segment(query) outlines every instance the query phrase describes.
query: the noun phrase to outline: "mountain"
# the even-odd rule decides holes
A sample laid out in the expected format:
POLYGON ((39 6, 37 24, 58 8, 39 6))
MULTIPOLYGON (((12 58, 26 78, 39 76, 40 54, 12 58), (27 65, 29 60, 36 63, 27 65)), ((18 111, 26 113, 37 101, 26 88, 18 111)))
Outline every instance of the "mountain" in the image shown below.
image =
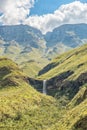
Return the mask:
POLYGON ((67 47, 71 47, 74 48, 78 46, 83 44, 83 43, 87 41, 87 24, 66 24, 64 25, 63 25, 54 29, 52 32, 48 32, 45 36, 45 39, 48 47, 54 47, 54 46, 59 44, 61 43, 67 46, 67 47))
POLYGON ((29 53, 33 51, 33 48, 37 50, 37 49, 39 50, 43 50, 44 47, 45 49, 45 43, 44 38, 40 31, 32 27, 25 25, 13 25, 15 26, 11 25, 13 26, 0 26, 0 47, 2 48, 3 52, 3 54, 13 54, 17 55, 14 53, 18 53, 17 56, 24 54, 25 54, 29 53))
POLYGON ((43 40, 44 40, 42 33, 37 29, 34 28, 26 25, 14 25, 10 26, 0 26, 0 35, 1 39, 2 39, 6 42, 8 42, 8 45, 10 41, 14 41, 20 44, 20 45, 24 45, 26 46, 30 45, 32 47, 36 48, 44 46, 43 40))

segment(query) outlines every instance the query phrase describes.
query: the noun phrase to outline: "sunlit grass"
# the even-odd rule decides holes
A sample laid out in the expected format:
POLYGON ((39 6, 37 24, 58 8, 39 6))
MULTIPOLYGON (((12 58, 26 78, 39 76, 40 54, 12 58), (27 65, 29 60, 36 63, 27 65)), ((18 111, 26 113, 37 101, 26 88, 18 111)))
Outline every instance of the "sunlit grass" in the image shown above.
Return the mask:
POLYGON ((55 64, 56 66, 52 68, 47 72, 39 77, 40 80, 40 78, 43 79, 49 79, 58 75, 69 70, 70 70, 74 71, 73 76, 72 74, 70 78, 69 76, 69 80, 73 80, 72 79, 74 80, 82 73, 86 71, 87 71, 87 66, 86 68, 87 64, 87 44, 83 46, 75 49, 75 50, 70 51, 59 56, 54 59, 51 63, 55 64))

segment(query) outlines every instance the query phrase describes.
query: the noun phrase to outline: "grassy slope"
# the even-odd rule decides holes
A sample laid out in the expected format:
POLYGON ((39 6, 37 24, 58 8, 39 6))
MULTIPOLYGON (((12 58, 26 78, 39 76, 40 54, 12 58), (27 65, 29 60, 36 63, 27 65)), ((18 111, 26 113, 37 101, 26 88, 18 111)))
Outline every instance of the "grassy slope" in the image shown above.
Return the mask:
POLYGON ((54 125, 47 129, 48 130, 86 130, 87 128, 87 99, 83 101, 83 102, 72 109, 66 111, 66 114, 62 115, 60 119, 61 120, 56 121, 58 122, 54 124, 54 125))
POLYGON ((23 71, 24 72, 30 77, 35 78, 33 77, 37 76, 38 72, 41 70, 42 66, 38 63, 34 61, 28 61, 30 62, 26 62, 21 65, 21 68, 23 71))
POLYGON ((41 94, 32 88, 27 82, 27 77, 23 73, 18 67, 17 65, 10 60, 9 60, 5 58, 0 58, 0 129, 8 130, 12 129, 17 130, 23 129, 21 130, 43 130, 49 128, 56 120, 60 115, 56 100, 51 97, 41 94))
MULTIPOLYGON (((37 77, 38 73, 46 64, 45 62, 44 64, 44 62, 40 60, 40 62, 32 60, 25 62, 20 64, 20 67, 23 71, 25 73, 30 77, 35 78, 33 77, 37 77)), ((48 64, 48 61, 47 62, 48 64)))
POLYGON ((49 79, 58 75, 62 73, 63 72, 67 72, 65 71, 71 70, 75 72, 73 74, 70 78, 69 76, 70 81, 71 79, 75 80, 80 74, 86 71, 87 71, 87 44, 83 46, 75 49, 73 50, 58 56, 58 57, 55 58, 55 59, 50 63, 56 67, 51 68, 48 72, 47 72, 41 76, 39 77, 42 79, 49 79))
POLYGON ((40 50, 32 48, 32 52, 19 55, 17 59, 15 60, 18 64, 19 63, 20 68, 25 72, 23 73, 25 73, 30 77, 36 77, 40 69, 41 69, 48 63, 50 62, 46 59, 48 58, 43 57, 42 59, 42 50, 40 50), (31 62, 32 61, 34 62, 31 62))

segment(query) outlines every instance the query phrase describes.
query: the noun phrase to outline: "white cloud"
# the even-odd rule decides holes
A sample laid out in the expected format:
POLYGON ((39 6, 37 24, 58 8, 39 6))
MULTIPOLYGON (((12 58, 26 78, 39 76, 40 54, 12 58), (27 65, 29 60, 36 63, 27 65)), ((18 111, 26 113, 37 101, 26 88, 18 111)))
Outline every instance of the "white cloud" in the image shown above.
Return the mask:
POLYGON ((80 1, 76 1, 69 4, 63 5, 55 11, 54 12, 53 14, 48 14, 41 16, 35 15, 37 16, 31 16, 27 17, 29 14, 30 9, 34 4, 35 0, 0 0, 0 12, 4 14, 1 16, 0 17, 0 22, 2 22, 4 24, 10 24, 8 25, 16 24, 20 24, 21 22, 21 21, 25 24, 35 27, 39 29, 44 33, 49 32, 47 31, 52 31, 54 28, 64 24, 68 24, 81 23, 87 23, 87 3, 81 3, 80 1))
POLYGON ((75 2, 65 5, 63 5, 57 10, 52 14, 49 14, 41 16, 31 16, 25 20, 25 24, 27 24, 31 26, 33 26, 39 29, 44 33, 49 32, 47 31, 52 31, 54 28, 59 26, 63 24, 67 24, 82 23, 87 23, 87 5, 86 3, 82 3, 79 1, 75 1, 75 2))
POLYGON ((0 12, 4 14, 0 17, 0 22, 2 22, 4 24, 20 24, 20 22, 25 20, 27 16, 28 15, 29 15, 30 8, 34 5, 34 0, 0 0, 0 12))

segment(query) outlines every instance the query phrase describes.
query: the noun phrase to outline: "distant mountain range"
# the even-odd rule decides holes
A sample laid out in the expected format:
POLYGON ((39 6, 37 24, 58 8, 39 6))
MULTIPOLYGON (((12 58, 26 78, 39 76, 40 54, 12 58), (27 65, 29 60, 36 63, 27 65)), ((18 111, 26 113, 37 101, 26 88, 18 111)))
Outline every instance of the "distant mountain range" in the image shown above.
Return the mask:
POLYGON ((48 47, 52 47, 50 46, 54 47, 54 46, 59 44, 61 43, 67 46, 72 47, 73 47, 73 48, 78 46, 84 43, 85 42, 87 42, 87 24, 65 24, 67 25, 63 25, 54 29, 53 32, 49 32, 45 35, 45 39, 48 47))
POLYGON ((71 49, 81 45, 87 42, 87 24, 66 24, 68 25, 63 25, 54 29, 53 32, 49 32, 45 35, 42 34, 38 29, 25 25, 4 26, 0 26, 0 55, 4 55, 9 57, 16 61, 16 62, 21 63, 25 61, 34 60, 38 62, 39 61, 43 59, 47 62, 48 61, 58 54, 59 54, 66 51, 67 50, 71 49))
POLYGON ((43 43, 40 42, 44 40, 44 38, 41 32, 38 30, 32 27, 25 25, 16 25, 14 26, 0 26, 0 35, 1 39, 2 39, 6 42, 14 41, 20 44, 21 45, 27 46, 28 45, 35 48, 40 48, 38 47, 43 46, 43 43))

